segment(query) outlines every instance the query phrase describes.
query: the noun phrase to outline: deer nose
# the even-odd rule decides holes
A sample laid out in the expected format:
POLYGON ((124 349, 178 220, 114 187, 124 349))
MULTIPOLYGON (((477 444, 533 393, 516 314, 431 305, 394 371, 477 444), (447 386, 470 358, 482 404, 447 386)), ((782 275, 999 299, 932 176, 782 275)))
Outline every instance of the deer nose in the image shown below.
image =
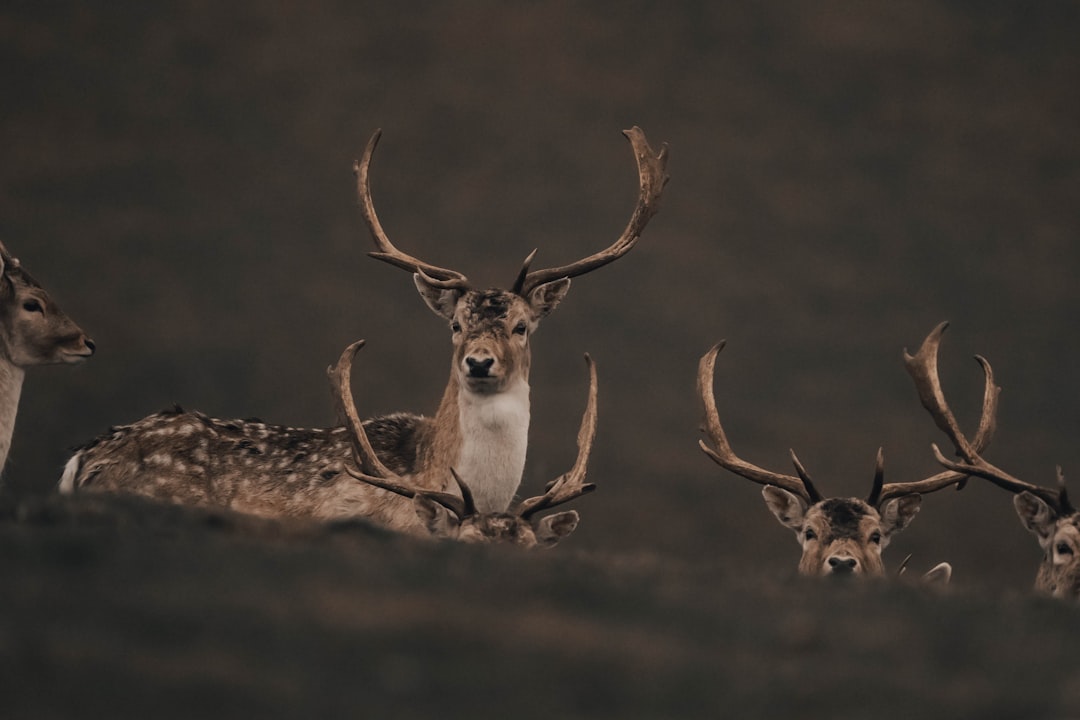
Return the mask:
POLYGON ((96 345, 90 338, 84 339, 84 343, 92 356, 96 350, 96 345))
POLYGON ((847 557, 833 556, 828 559, 828 564, 832 573, 841 574, 853 573, 857 566, 857 561, 855 558, 847 557))
POLYGON ((476 358, 471 356, 466 358, 466 363, 468 367, 469 376, 479 378, 488 377, 491 368, 494 364, 494 358, 489 357, 483 358, 476 358))

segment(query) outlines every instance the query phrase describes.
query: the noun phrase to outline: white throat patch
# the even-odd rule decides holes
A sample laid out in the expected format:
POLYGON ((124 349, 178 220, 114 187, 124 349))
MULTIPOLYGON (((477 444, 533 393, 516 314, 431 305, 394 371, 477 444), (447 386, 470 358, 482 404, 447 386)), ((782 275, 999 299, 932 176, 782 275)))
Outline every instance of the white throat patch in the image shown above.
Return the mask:
POLYGON ((462 445, 459 457, 454 468, 473 493, 479 512, 502 512, 507 510, 521 481, 526 457, 530 416, 529 384, 520 379, 503 392, 492 395, 483 395, 462 391, 459 396, 459 411, 462 445))

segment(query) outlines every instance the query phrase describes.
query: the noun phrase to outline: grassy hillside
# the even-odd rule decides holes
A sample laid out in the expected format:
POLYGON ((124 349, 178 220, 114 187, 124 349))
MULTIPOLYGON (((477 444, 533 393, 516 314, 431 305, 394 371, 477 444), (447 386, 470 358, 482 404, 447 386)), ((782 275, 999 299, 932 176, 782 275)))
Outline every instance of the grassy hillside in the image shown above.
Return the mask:
POLYGON ((320 528, 91 498, 26 505, 0 525, 0 565, 9 581, 0 588, 0 669, 5 690, 0 704, 7 718, 313 716, 417 717, 738 717, 1066 717, 1080 710, 1080 687, 1073 643, 1080 621, 1073 608, 1046 599, 963 591, 939 596, 898 583, 868 584, 808 582, 763 567, 746 574, 718 556, 664 557, 648 553, 600 554, 577 547, 572 540, 550 552, 529 552, 402 539, 357 523, 320 528))

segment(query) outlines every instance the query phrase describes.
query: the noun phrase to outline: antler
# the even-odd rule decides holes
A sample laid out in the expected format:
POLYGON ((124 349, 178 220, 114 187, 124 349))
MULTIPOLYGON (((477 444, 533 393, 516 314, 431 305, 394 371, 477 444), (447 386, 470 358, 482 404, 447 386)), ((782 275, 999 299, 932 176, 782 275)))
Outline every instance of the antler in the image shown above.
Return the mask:
POLYGON ((922 402, 938 426, 952 441, 961 462, 947 460, 936 443, 931 446, 936 459, 954 475, 975 476, 983 478, 1013 493, 1028 492, 1038 497, 1062 514, 1071 514, 1073 510, 1065 489, 1065 479, 1061 468, 1057 467, 1057 490, 1031 484, 1014 477, 982 458, 980 453, 984 450, 994 430, 997 397, 1001 389, 993 386, 992 371, 988 362, 981 356, 975 356, 986 374, 986 390, 984 394, 983 415, 975 440, 970 443, 960 430, 957 421, 947 406, 937 373, 937 355, 941 340, 948 323, 944 321, 932 331, 914 357, 905 353, 905 362, 916 383, 922 402))
POLYGON ((1071 514, 1074 510, 1067 496, 1064 475, 1060 466, 1057 467, 1058 490, 1035 485, 1016 478, 978 456, 966 462, 951 461, 943 455, 936 444, 932 444, 932 449, 938 462, 954 472, 983 478, 1004 489, 1016 494, 1028 492, 1040 498, 1062 515, 1071 514))
MULTIPOLYGON (((997 410, 1000 388, 995 384, 992 369, 988 361, 981 356, 974 356, 984 372, 984 390, 981 416, 974 439, 970 441, 962 432, 956 419, 945 399, 938 372, 938 353, 943 335, 948 326, 948 322, 942 322, 932 330, 914 356, 904 351, 905 367, 914 380, 921 402, 939 427, 952 441, 958 455, 971 462, 989 445, 995 431, 997 410)), ((926 494, 956 484, 961 490, 968 475, 973 474, 950 467, 950 472, 940 473, 920 481, 905 483, 892 483, 884 486, 879 492, 881 501, 902 495, 914 493, 926 494)))
POLYGON ((583 414, 577 440, 578 454, 572 469, 549 484, 547 491, 542 495, 523 500, 514 512, 526 520, 536 513, 570 501, 596 489, 595 484, 584 482, 586 475, 587 465, 595 435, 597 420, 597 375, 595 363, 587 352, 585 358, 590 375, 587 405, 583 414))
POLYGON ((365 340, 358 340, 347 347, 342 353, 336 365, 328 367, 327 371, 336 408, 339 416, 349 429, 356 469, 346 464, 345 469, 352 477, 380 488, 410 498, 420 495, 431 499, 454 513, 461 519, 477 514, 471 491, 452 468, 451 472, 461 493, 460 497, 454 494, 418 488, 407 485, 401 477, 386 467, 377 456, 356 411, 351 390, 351 370, 356 354, 365 344, 365 340))
POLYGON ((370 138, 361 159, 353 163, 353 171, 356 178, 358 203, 362 216, 371 233, 377 251, 368 253, 371 257, 391 264, 414 273, 420 273, 435 281, 433 284, 446 288, 469 288, 468 281, 464 275, 454 270, 432 265, 405 253, 396 248, 385 233, 377 216, 372 199, 368 174, 370 162, 381 135, 381 129, 377 129, 370 138))
POLYGON ((704 407, 704 425, 703 429, 716 449, 710 448, 703 440, 699 440, 699 447, 720 466, 758 484, 775 486, 797 495, 811 505, 823 499, 793 451, 790 454, 800 477, 771 472, 742 460, 733 451, 720 422, 714 394, 714 371, 716 358, 727 342, 721 341, 707 352, 699 362, 697 385, 704 407))
POLYGON ((513 292, 525 296, 539 285, 554 280, 582 275, 614 261, 630 251, 636 243, 649 221, 658 211, 660 199, 669 177, 666 172, 668 146, 663 142, 659 153, 655 153, 650 146, 643 131, 638 126, 622 131, 630 142, 634 152, 638 169, 640 190, 637 205, 622 235, 607 249, 565 266, 532 271, 527 270, 536 254, 535 250, 527 257, 513 287, 513 292))

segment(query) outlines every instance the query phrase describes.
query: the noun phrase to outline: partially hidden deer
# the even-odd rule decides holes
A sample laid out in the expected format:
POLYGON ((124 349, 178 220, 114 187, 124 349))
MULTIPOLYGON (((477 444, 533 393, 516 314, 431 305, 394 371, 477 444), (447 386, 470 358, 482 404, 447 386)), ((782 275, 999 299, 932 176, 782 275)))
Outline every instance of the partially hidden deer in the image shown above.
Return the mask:
MULTIPOLYGON (((516 494, 524 469, 530 413, 529 394, 530 340, 540 321, 556 308, 569 289, 571 279, 613 262, 631 250, 656 212, 666 181, 667 147, 654 153, 640 127, 625 131, 636 158, 639 180, 638 202, 622 234, 608 248, 565 266, 530 270, 535 251, 526 259, 511 289, 474 290, 463 273, 424 262, 399 250, 389 239, 375 212, 369 180, 370 163, 381 133, 376 130, 354 167, 358 205, 376 248, 370 256, 411 272, 420 295, 431 310, 450 323, 453 347, 450 376, 434 417, 399 412, 363 423, 381 463, 417 488, 434 492, 461 493, 449 469, 454 468, 469 484, 478 513, 506 512, 516 494)), ((217 505, 263 515, 364 516, 397 529, 425 532, 407 498, 356 480, 344 470, 353 452, 347 428, 301 429, 237 420, 220 420, 178 410, 150 416, 132 425, 116 428, 77 452, 69 462, 59 485, 62 492, 85 489, 133 492, 176 502, 217 505)))
POLYGON ((0 470, 5 466, 10 449, 26 368, 39 365, 80 363, 93 355, 95 348, 93 341, 61 310, 45 290, 8 251, 0 242, 0 470))
MULTIPOLYGON (((959 461, 946 458, 937 445, 932 443, 932 450, 939 463, 948 470, 982 478, 1014 494, 1014 506, 1023 526, 1036 537, 1044 553, 1036 575, 1035 590, 1040 593, 1075 602, 1080 601, 1080 516, 1069 500, 1062 469, 1057 467, 1057 485, 1051 488, 1033 484, 1017 478, 981 457, 984 447, 967 439, 946 400, 938 372, 938 355, 942 337, 949 324, 943 321, 928 337, 915 355, 905 354, 905 361, 919 392, 920 399, 936 424, 954 444, 959 461)), ((977 361, 989 372, 989 362, 977 354, 977 361)))
MULTIPOLYGON (((854 576, 879 577, 885 574, 882 552, 896 533, 906 528, 920 509, 922 496, 961 483, 967 474, 959 472, 943 472, 917 481, 884 483, 884 452, 878 449, 871 492, 867 498, 823 497, 793 450, 791 456, 797 476, 770 471, 743 460, 734 453, 719 418, 714 392, 715 360, 726 343, 721 342, 708 351, 700 360, 698 371, 698 391, 704 407, 703 431, 710 442, 699 440, 700 449, 722 468, 763 486, 762 493, 767 506, 780 523, 794 532, 803 552, 797 570, 804 576, 854 576)), ((976 442, 981 448, 990 441, 996 408, 997 392, 988 373, 981 423, 976 442)), ((946 583, 951 575, 951 566, 942 562, 922 578, 927 583, 946 583)))
POLYGON ((595 364, 589 354, 584 355, 590 372, 588 398, 577 439, 578 454, 572 469, 551 482, 543 495, 527 498, 507 512, 480 512, 468 483, 450 468, 459 493, 426 490, 412 484, 382 464, 357 413, 351 391, 351 369, 356 354, 364 343, 359 340, 345 349, 336 365, 327 369, 339 415, 350 431, 353 444, 353 462, 344 468, 354 478, 412 500, 415 512, 433 537, 471 543, 498 543, 526 548, 552 547, 575 530, 579 522, 579 514, 573 510, 546 515, 540 514, 595 490, 596 485, 585 482, 588 461, 595 435, 597 420, 597 376, 595 364))

